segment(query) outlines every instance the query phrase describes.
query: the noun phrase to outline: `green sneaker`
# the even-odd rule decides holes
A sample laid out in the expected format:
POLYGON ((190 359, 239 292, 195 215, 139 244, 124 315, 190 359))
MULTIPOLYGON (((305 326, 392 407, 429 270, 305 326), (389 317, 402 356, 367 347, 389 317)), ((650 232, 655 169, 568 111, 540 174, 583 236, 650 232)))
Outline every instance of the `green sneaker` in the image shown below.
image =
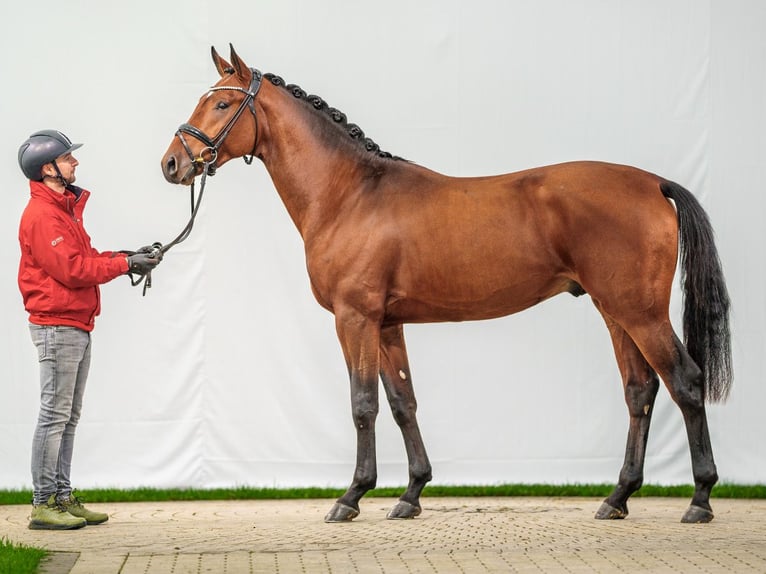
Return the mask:
POLYGON ((107 514, 88 510, 82 505, 82 500, 72 494, 67 498, 57 500, 58 504, 72 516, 81 518, 86 520, 87 525, 97 525, 106 522, 109 518, 107 514))
POLYGON ((56 502, 55 495, 51 495, 46 504, 37 505, 33 508, 28 528, 36 530, 65 530, 78 529, 86 526, 87 522, 84 518, 74 516, 68 512, 56 502))

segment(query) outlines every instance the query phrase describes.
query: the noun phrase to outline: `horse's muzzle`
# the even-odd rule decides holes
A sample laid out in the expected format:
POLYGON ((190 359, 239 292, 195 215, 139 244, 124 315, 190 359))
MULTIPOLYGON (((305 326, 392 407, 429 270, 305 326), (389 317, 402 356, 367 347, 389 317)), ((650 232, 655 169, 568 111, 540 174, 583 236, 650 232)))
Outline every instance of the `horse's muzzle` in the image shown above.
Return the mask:
POLYGON ((197 165, 189 161, 180 161, 174 153, 168 152, 163 158, 161 164, 163 175, 169 183, 186 185, 190 185, 193 181, 197 174, 197 165))

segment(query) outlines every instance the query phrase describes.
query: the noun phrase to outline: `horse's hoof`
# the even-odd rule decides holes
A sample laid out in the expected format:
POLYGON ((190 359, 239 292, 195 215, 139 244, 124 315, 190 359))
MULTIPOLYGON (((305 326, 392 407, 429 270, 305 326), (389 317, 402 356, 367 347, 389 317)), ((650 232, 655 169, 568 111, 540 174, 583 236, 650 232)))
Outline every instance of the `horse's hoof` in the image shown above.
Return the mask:
POLYGON ((601 520, 607 520, 624 519, 628 514, 627 505, 624 510, 612 507, 612 506, 605 502, 604 501, 595 515, 595 518, 601 520))
POLYGON ((330 523, 349 522, 359 515, 359 510, 338 502, 336 502, 330 511, 326 515, 324 519, 325 523, 330 523))
POLYGON ((686 512, 681 520, 682 523, 708 523, 714 519, 714 515, 712 511, 695 505, 691 505, 686 512))
POLYGON ((411 519, 421 514, 422 508, 405 501, 401 500, 388 512, 387 517, 389 519, 411 519))

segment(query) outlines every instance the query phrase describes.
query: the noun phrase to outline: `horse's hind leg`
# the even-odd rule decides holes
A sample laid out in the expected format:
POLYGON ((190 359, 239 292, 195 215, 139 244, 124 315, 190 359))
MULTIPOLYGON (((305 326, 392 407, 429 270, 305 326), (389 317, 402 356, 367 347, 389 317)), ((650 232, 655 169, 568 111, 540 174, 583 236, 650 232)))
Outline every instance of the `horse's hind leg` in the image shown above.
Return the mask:
POLYGON ((668 372, 659 371, 673 399, 677 404, 682 412, 686 428, 691 455, 692 469, 695 485, 695 490, 690 506, 682 518, 683 523, 706 523, 711 521, 714 516, 709 501, 711 490, 719 478, 713 456, 705 408, 705 401, 702 372, 690 356, 681 341, 673 334, 672 340, 676 351, 676 361, 668 372))
POLYGON ((691 456, 692 470, 695 483, 695 492, 689 508, 682 518, 682 522, 693 523, 708 522, 713 519, 713 513, 709 501, 711 489, 718 480, 717 472, 713 457, 704 404, 704 392, 702 372, 673 331, 669 321, 661 322, 645 322, 629 329, 632 338, 654 370, 659 374, 682 413, 684 419, 691 456))
POLYGON ((625 399, 630 417, 630 422, 624 462, 615 489, 605 500, 594 517, 598 519, 620 519, 628 516, 627 499, 640 488, 643 482, 643 471, 648 434, 656 395, 659 387, 658 375, 647 362, 634 342, 626 332, 602 311, 610 332, 623 383, 625 399))
POLYGON ((402 433, 408 458, 409 474, 408 488, 388 514, 388 519, 400 519, 413 518, 421 513, 420 495, 427 482, 431 480, 431 468, 416 418, 417 403, 414 394, 403 333, 401 324, 382 328, 381 335, 380 374, 393 416, 402 433))

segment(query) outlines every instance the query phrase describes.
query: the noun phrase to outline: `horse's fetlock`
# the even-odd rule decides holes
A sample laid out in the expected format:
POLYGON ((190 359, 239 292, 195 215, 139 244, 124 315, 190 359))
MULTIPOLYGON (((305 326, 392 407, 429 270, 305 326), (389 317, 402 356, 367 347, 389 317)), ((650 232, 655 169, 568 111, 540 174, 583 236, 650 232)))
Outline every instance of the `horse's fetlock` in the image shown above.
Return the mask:
POLYGON ((710 466, 712 467, 702 470, 698 470, 695 474, 695 484, 698 488, 711 489, 718 481, 719 477, 715 465, 710 466))
POLYGON ((620 491, 628 494, 629 495, 639 490, 643 484, 644 477, 642 472, 623 472, 620 473, 619 479, 619 483, 617 487, 620 491))
POLYGON ((412 480, 419 483, 424 483, 428 482, 432 480, 432 469, 431 464, 427 462, 424 464, 419 464, 415 463, 410 466, 409 473, 412 480))
POLYGON ((377 483, 377 474, 373 474, 368 476, 359 476, 355 481, 355 488, 363 493, 365 493, 375 488, 377 483))

